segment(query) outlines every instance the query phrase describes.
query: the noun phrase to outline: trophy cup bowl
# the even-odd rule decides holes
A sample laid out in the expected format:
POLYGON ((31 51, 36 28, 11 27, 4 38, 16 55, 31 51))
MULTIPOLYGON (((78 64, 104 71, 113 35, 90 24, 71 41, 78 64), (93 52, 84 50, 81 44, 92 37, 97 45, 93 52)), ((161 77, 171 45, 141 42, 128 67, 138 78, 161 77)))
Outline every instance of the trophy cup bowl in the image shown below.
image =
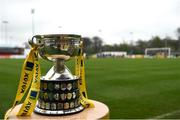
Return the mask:
POLYGON ((81 105, 80 100, 80 92, 78 86, 78 82, 79 78, 78 77, 73 75, 70 71, 65 65, 65 61, 69 60, 72 57, 79 55, 80 53, 81 48, 82 40, 80 35, 66 34, 52 34, 48 35, 37 35, 33 36, 32 40, 30 41, 29 42, 31 46, 37 46, 37 49, 39 53, 42 58, 53 62, 54 66, 48 71, 46 75, 41 77, 40 87, 40 91, 37 104, 35 110, 35 112, 40 114, 47 115, 63 115, 76 113, 81 111, 85 108, 81 105))

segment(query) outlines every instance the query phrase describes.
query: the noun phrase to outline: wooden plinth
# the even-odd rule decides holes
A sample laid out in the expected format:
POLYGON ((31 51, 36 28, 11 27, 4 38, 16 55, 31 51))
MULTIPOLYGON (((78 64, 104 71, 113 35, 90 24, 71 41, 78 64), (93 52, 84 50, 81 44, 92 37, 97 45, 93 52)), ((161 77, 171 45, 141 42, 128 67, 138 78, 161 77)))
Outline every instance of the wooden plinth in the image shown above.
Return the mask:
POLYGON ((82 112, 70 115, 60 116, 46 116, 38 114, 37 114, 33 112, 31 116, 21 117, 23 116, 16 116, 16 115, 20 108, 22 104, 18 105, 14 108, 10 114, 9 119, 19 119, 17 120, 24 119, 44 119, 42 120, 47 119, 59 119, 68 120, 85 119, 108 119, 109 117, 109 111, 108 107, 104 104, 100 102, 92 100, 95 106, 94 108, 87 108, 84 110, 82 112))

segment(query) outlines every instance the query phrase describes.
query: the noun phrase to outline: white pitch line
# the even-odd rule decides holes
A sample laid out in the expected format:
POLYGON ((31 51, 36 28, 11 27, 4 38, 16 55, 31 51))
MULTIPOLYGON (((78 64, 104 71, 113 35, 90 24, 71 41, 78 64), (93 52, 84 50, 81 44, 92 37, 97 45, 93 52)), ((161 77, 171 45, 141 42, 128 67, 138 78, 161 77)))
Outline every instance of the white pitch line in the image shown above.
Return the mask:
POLYGON ((180 110, 176 110, 176 111, 171 112, 157 116, 153 118, 152 118, 148 120, 160 119, 170 116, 174 115, 172 114, 180 113, 180 110))

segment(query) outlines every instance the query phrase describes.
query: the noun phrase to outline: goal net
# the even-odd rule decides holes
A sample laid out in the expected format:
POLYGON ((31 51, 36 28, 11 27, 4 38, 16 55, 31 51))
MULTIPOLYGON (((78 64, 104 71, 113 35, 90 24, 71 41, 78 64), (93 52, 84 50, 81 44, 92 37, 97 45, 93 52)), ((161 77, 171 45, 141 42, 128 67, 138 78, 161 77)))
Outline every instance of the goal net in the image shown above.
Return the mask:
POLYGON ((145 57, 154 57, 163 58, 167 58, 168 57, 169 58, 171 54, 171 48, 146 48, 145 51, 145 57))

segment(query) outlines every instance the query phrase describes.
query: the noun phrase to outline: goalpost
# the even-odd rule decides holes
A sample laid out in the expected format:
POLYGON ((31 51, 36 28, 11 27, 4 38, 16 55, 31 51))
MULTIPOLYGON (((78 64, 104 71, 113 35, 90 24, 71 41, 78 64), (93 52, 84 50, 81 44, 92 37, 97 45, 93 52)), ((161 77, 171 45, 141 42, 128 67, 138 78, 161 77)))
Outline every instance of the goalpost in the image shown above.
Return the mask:
POLYGON ((146 48, 145 51, 145 55, 146 57, 155 56, 159 56, 168 57, 169 58, 171 54, 171 48, 166 47, 164 48, 146 48))

